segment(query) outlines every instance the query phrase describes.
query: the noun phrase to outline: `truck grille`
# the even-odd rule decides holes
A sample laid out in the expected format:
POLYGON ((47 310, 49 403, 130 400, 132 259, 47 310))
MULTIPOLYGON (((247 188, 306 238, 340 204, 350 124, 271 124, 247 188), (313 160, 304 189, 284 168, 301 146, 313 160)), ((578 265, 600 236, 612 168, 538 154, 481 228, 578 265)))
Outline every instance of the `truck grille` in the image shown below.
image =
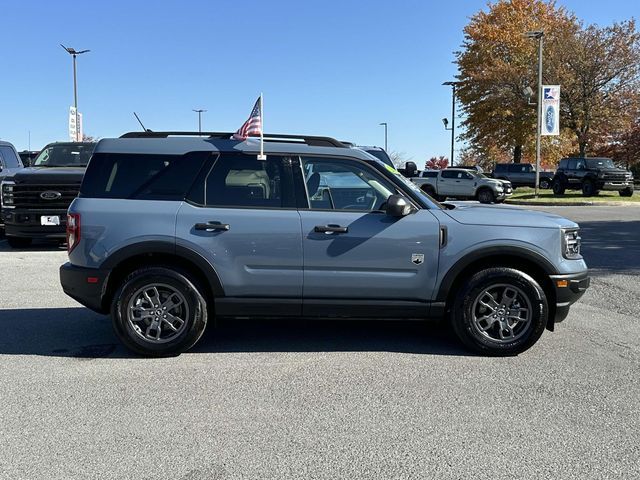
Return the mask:
POLYGON ((605 181, 610 182, 623 182, 627 179, 626 174, 627 173, 605 173, 604 178, 605 181))
POLYGON ((70 204, 79 192, 79 185, 24 185, 16 184, 13 188, 13 195, 15 208, 30 209, 54 209, 67 210, 70 204), (44 194, 46 191, 50 195, 44 194))

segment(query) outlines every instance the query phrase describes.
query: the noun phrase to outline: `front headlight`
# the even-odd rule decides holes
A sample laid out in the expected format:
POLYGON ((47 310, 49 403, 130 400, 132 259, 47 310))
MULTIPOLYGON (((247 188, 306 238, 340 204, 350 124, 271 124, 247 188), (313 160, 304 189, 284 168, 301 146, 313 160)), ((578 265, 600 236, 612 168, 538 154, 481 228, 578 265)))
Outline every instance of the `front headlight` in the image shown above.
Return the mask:
POLYGON ((581 238, 579 235, 579 229, 562 229, 562 246, 563 254, 564 258, 569 259, 577 259, 582 258, 580 253, 581 243, 581 238))
POLYGON ((14 182, 3 181, 0 185, 0 205, 5 208, 14 208, 14 182))

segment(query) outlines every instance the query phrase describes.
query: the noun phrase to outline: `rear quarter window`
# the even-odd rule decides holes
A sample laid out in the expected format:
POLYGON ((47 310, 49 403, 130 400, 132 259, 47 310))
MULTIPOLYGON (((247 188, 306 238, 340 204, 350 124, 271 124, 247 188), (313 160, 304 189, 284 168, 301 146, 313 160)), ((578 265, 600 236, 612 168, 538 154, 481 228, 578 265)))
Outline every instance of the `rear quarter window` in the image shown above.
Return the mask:
POLYGON ((153 200, 182 200, 194 182, 205 160, 211 156, 211 152, 193 152, 182 155, 111 154, 107 153, 98 153, 93 155, 83 180, 80 193, 81 197, 96 198, 107 198, 153 200))

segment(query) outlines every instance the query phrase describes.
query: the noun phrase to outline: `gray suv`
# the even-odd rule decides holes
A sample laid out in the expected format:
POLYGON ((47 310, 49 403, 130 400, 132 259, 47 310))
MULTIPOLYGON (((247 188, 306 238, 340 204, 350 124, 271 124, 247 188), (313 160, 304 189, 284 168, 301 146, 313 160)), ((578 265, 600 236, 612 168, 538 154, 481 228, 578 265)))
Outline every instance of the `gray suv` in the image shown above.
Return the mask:
POLYGON ((205 133, 202 137, 145 131, 98 142, 78 195, 68 210, 67 229, 69 261, 59 269, 64 292, 98 313, 110 312, 116 334, 128 348, 142 355, 161 356, 181 353, 194 345, 215 317, 374 318, 447 319, 462 342, 477 352, 492 355, 515 355, 532 346, 546 329, 553 330, 589 285, 588 269, 580 253, 578 225, 559 216, 504 207, 440 205, 392 168, 365 152, 326 137, 265 136, 266 160, 258 160, 259 142, 254 139, 242 142, 230 139, 231 133, 205 133))

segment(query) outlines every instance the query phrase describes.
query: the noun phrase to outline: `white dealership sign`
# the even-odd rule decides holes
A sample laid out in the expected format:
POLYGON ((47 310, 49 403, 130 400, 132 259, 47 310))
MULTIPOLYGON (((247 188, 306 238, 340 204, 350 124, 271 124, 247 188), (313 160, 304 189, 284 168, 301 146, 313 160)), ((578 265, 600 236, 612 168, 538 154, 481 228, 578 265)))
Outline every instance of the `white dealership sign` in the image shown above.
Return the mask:
POLYGON ((543 93, 542 112, 542 125, 541 134, 549 136, 554 135, 559 135, 560 117, 559 107, 560 107, 560 85, 543 85, 542 88, 543 93))
POLYGON ((69 139, 73 142, 78 141, 82 141, 83 136, 82 121, 82 114, 78 111, 77 117, 78 125, 76 125, 76 111, 75 107, 71 106, 69 110, 69 139))

